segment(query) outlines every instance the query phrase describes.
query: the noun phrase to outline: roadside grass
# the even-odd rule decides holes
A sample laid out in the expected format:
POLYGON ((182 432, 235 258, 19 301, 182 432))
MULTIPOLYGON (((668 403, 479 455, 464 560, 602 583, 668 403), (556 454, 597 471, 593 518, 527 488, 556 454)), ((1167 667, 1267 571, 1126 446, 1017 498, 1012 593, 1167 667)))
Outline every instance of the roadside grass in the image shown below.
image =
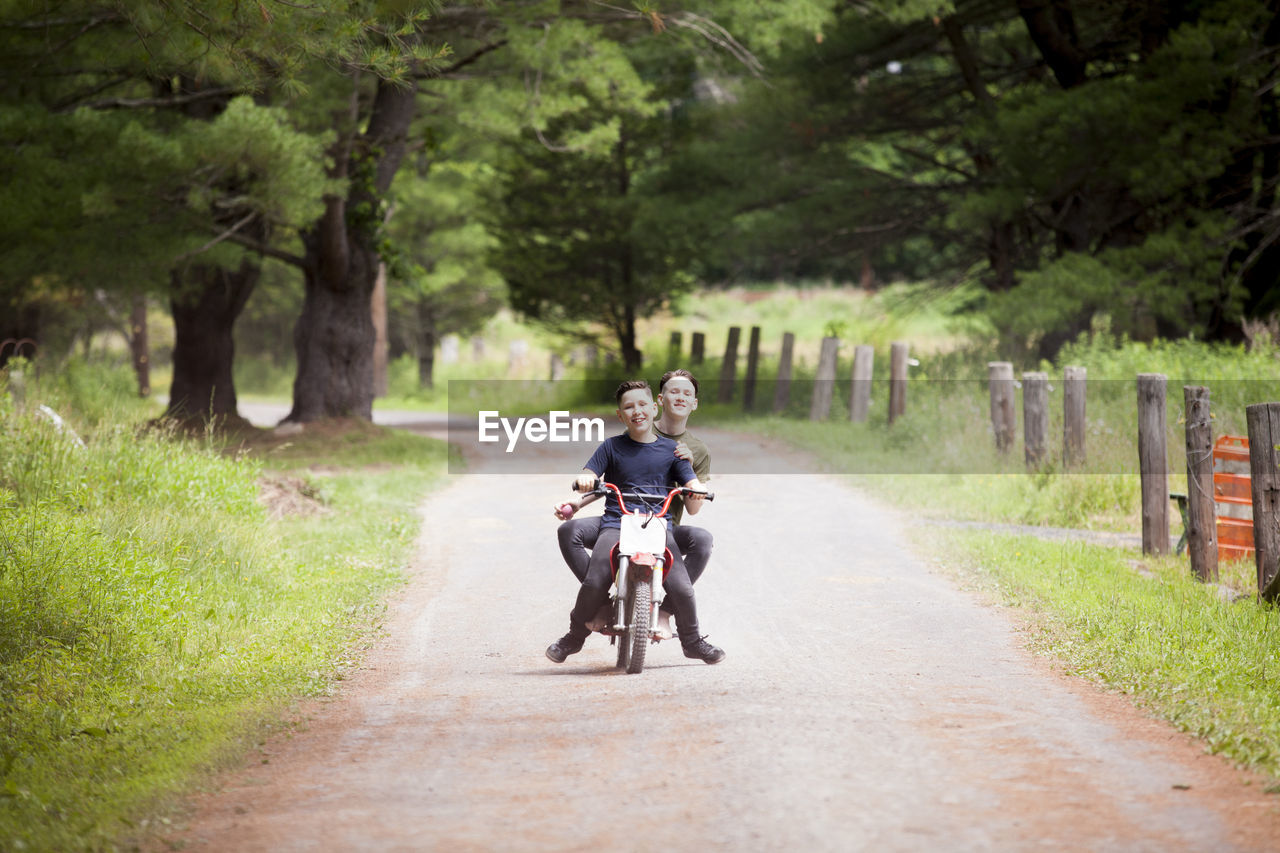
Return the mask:
POLYGON ((1133 697, 1141 707, 1203 740, 1209 750, 1280 780, 1280 668, 1273 654, 1280 640, 1280 609, 1254 600, 1255 580, 1251 562, 1226 563, 1221 568, 1222 586, 1201 584, 1190 576, 1184 559, 1143 557, 1135 550, 970 531, 951 531, 944 542, 920 529, 919 545, 935 554, 937 560, 992 595, 1032 617, 1032 648, 1062 660, 1070 671, 1133 697))
POLYGON ((292 437, 287 446, 258 438, 226 448, 214 437, 186 439, 139 428, 150 408, 109 392, 116 380, 72 368, 28 386, 26 411, 18 411, 11 396, 0 394, 0 850, 103 850, 161 833, 174 798, 229 762, 286 715, 294 698, 326 692, 342 673, 350 649, 377 622, 385 594, 400 581, 419 527, 415 506, 446 468, 443 443, 366 425, 362 430, 336 425, 292 437), (259 498, 268 481, 282 481, 292 489, 285 516, 275 519, 259 498), (84 447, 31 410, 47 399, 83 439, 84 447))

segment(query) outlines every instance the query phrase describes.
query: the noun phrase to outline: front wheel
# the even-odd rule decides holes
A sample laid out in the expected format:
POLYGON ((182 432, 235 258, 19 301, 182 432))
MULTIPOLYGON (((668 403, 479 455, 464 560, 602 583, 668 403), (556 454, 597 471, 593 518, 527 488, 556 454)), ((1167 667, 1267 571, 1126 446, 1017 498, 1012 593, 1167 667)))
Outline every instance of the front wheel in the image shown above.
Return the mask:
MULTIPOLYGON (((630 593, 627 607, 628 611, 627 630, 621 638, 621 647, 629 649, 629 659, 625 666, 626 672, 633 674, 640 673, 643 668, 646 654, 651 638, 651 620, 652 616, 651 597, 651 584, 646 580, 638 579, 630 584, 630 593)), ((619 655, 620 660, 623 653, 620 648, 619 655)))

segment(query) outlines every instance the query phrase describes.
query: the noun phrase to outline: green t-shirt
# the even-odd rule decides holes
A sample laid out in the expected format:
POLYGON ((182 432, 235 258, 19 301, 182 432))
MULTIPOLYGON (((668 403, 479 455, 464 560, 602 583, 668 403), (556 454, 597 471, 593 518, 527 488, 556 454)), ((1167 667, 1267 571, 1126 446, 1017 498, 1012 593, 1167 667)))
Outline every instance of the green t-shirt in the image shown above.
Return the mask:
MULTIPOLYGON (((678 442, 683 442, 689 447, 692 457, 691 462, 696 477, 705 487, 708 483, 711 476, 711 463, 709 450, 704 442, 688 430, 678 435, 674 435, 663 432, 655 426, 654 432, 663 437, 672 439, 678 442)), ((670 509, 670 515, 674 524, 680 523, 683 515, 684 507, 684 500, 678 495, 672 502, 670 509)))

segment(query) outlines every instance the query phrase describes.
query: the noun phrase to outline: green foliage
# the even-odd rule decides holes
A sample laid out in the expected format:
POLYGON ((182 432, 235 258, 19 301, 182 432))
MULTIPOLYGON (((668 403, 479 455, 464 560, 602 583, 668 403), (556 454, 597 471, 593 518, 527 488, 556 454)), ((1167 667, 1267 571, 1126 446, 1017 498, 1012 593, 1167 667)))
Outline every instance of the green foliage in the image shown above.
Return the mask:
MULTIPOLYGON (((403 169, 395 184, 396 213, 387 227, 397 261, 389 265, 389 275, 396 280, 388 289, 388 320, 395 347, 429 359, 443 337, 450 334, 469 335, 478 329, 504 305, 505 287, 500 275, 488 265, 488 255, 495 245, 494 237, 476 214, 494 174, 486 164, 469 159, 466 152, 455 152, 442 145, 436 150, 439 161, 423 169, 403 169)), ((433 377, 425 377, 428 386, 433 377)))
POLYGON ((1244 295, 1239 285, 1225 285, 1216 280, 1227 225, 1221 217, 1207 215, 1194 224, 1180 223, 1149 237, 1137 246, 1108 249, 1096 254, 1071 253, 1024 274, 1010 292, 993 295, 987 302, 989 315, 996 326, 1033 347, 1046 331, 1078 328, 1079 319, 1105 322, 1116 332, 1149 341, 1160 331, 1205 336, 1218 309, 1239 315, 1244 295))
MULTIPOLYGON (((413 507, 444 461, 440 443, 398 438, 379 451, 382 431, 366 434, 324 461, 341 465, 393 462, 384 474, 340 468, 315 477, 308 491, 325 496, 323 515, 269 520, 258 498, 263 465, 303 469, 318 457, 241 454, 234 460, 207 443, 176 440, 115 419, 90 425, 75 412, 63 411, 86 439, 81 447, 42 418, 18 411, 8 396, 0 398, 0 847, 12 849, 108 849, 139 826, 165 794, 182 790, 208 768, 234 753, 263 723, 277 718, 289 696, 324 691, 338 670, 340 654, 376 610, 379 597, 396 582, 415 535, 413 507)), ((43 383, 28 389, 28 399, 84 398, 84 393, 43 383)))

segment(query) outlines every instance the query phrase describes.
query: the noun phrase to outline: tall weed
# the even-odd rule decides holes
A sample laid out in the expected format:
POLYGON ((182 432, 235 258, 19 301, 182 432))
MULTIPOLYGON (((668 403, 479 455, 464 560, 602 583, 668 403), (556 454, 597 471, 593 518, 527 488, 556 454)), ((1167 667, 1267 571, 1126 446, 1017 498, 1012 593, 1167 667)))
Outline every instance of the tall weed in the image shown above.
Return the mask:
POLYGON ((224 455, 211 440, 186 440, 110 419, 109 406, 74 380, 29 386, 27 407, 20 412, 10 395, 0 396, 0 849, 99 849, 111 847, 142 816, 154 813, 164 793, 179 790, 296 695, 326 690, 346 646, 376 610, 381 595, 397 581, 417 530, 412 506, 444 466, 441 445, 422 438, 412 450, 396 444, 397 465, 383 474, 330 470, 320 485, 335 512, 319 520, 298 518, 270 521, 258 499, 263 460, 250 454, 224 455), (36 400, 55 400, 83 440, 82 445, 32 408, 36 400), (89 400, 88 417, 68 406, 71 400, 89 400))

